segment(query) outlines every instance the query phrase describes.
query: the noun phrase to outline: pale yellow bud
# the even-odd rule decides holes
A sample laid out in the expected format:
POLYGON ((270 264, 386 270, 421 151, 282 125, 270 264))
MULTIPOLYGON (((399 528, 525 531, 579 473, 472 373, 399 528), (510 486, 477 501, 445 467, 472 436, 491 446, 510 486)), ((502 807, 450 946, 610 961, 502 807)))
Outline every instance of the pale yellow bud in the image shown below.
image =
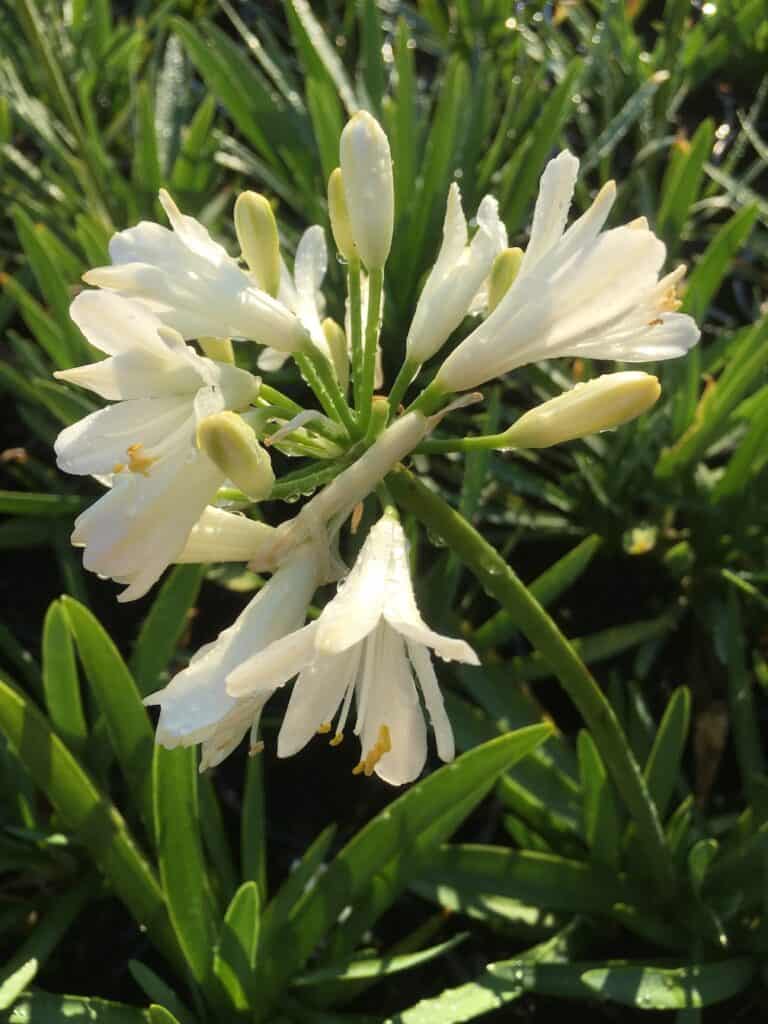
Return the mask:
POLYGON ((235 204, 234 214, 235 228, 243 257, 254 276, 258 287, 274 297, 278 294, 280 280, 280 254, 278 230, 271 204, 264 196, 252 191, 247 191, 240 194, 235 204))
POLYGON ((342 327, 332 318, 326 318, 322 324, 323 333, 328 346, 332 365, 340 387, 345 393, 349 380, 349 359, 346 336, 342 327))
POLYGON ((559 396, 546 402, 524 414, 504 435, 498 448, 542 448, 582 437, 616 427, 644 413, 658 400, 661 390, 657 377, 642 372, 628 371, 605 375, 576 386, 559 396))
POLYGON ((523 250, 517 247, 505 249, 496 256, 490 273, 488 285, 488 304, 487 313, 490 314, 496 307, 513 283, 518 274, 523 257, 523 250))
POLYGON ((388 140, 382 128, 373 116, 364 111, 359 111, 349 120, 342 133, 340 143, 340 163, 345 196, 352 236, 361 258, 369 271, 383 268, 391 247, 394 222, 394 189, 392 164, 388 140))
POLYGON ((209 358, 221 362, 235 364, 234 352, 230 338, 201 337, 198 340, 203 353, 209 358))
POLYGON ((350 261, 356 259, 358 255, 353 239, 344 190, 344 185, 340 168, 336 168, 331 174, 328 181, 328 200, 329 216, 333 235, 338 252, 345 260, 350 261))
POLYGON ((269 455, 259 443, 253 430, 236 413, 225 411, 205 417, 197 427, 197 445, 237 487, 254 500, 266 499, 271 492, 275 479, 269 455))

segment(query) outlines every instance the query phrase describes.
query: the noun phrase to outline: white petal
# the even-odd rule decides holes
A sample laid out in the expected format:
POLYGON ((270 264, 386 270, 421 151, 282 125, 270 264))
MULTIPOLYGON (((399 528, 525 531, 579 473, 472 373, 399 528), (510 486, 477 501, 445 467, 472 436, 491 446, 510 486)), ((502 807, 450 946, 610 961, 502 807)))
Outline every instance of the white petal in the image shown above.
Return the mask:
POLYGON ((166 190, 162 189, 159 192, 159 199, 176 235, 191 251, 215 264, 226 261, 230 259, 223 247, 214 241, 205 227, 193 217, 182 214, 166 190))
POLYGON ((477 655, 467 643, 459 639, 445 637, 432 631, 422 620, 415 601, 408 560, 407 540, 400 524, 394 519, 387 517, 390 530, 389 550, 390 558, 383 608, 384 618, 396 631, 411 640, 433 648, 438 655, 445 660, 455 660, 478 665, 477 655))
POLYGON ((106 354, 115 356, 124 353, 143 351, 155 356, 168 357, 167 348, 158 336, 158 330, 163 322, 141 303, 110 292, 87 290, 77 295, 70 307, 70 317, 80 329, 90 344, 106 354))
POLYGON ((370 531, 351 572, 340 586, 336 595, 326 606, 317 621, 317 650, 324 653, 337 653, 346 650, 364 638, 374 629, 385 610, 386 592, 386 579, 388 568, 391 525, 392 520, 385 516, 370 531))
POLYGON ((257 364, 259 369, 265 372, 273 372, 279 370, 290 356, 289 352, 282 352, 268 347, 261 350, 257 360, 257 364))
POLYGON ((446 712, 443 699, 428 649, 422 645, 408 641, 407 647, 411 662, 416 673, 435 734, 438 756, 445 762, 451 762, 455 755, 455 745, 451 724, 446 712))
POLYGON ((129 462, 127 449, 138 442, 146 449, 152 448, 188 422, 191 432, 191 403, 186 397, 141 399, 122 402, 95 412, 66 428, 60 433, 55 443, 57 464, 63 471, 75 474, 96 474, 113 473, 115 465, 129 462))
POLYGON ((441 247, 436 261, 430 274, 430 278, 441 279, 461 258, 468 241, 468 228, 462 206, 460 189, 457 183, 453 182, 449 189, 445 216, 443 226, 443 235, 441 247))
POLYGON ((548 163, 541 177, 538 196, 534 211, 529 243, 526 249, 521 271, 529 269, 537 263, 541 257, 560 241, 564 230, 578 174, 579 162, 568 150, 564 150, 555 158, 548 163))
POLYGON ((373 748, 379 738, 381 727, 387 726, 392 749, 379 759, 374 769, 377 775, 391 785, 403 785, 415 779, 421 772, 426 761, 427 750, 425 722, 402 639, 393 631, 384 627, 380 638, 374 678, 369 683, 369 694, 361 736, 362 758, 373 748))
POLYGON ((183 550, 175 560, 181 563, 229 562, 248 561, 275 543, 277 532, 275 528, 236 513, 228 512, 213 506, 208 506, 190 533, 183 550))
POLYGON ((360 657, 360 647, 355 648, 339 655, 319 656, 301 672, 293 688, 286 713, 278 736, 278 757, 289 757, 301 750, 323 724, 331 722, 336 714, 348 687, 353 684, 360 657))
POLYGON ((126 473, 115 476, 113 488, 76 519, 72 540, 74 544, 85 547, 83 562, 86 568, 100 575, 131 584, 117 599, 121 602, 142 597, 183 549, 189 533, 222 482, 224 477, 209 459, 189 445, 151 467, 149 477, 126 473))
POLYGON ((313 661, 315 654, 314 641, 317 623, 315 622, 277 640, 254 656, 250 658, 229 674, 227 681, 227 693, 234 697, 256 695, 266 690, 271 690, 282 685, 300 672, 313 661))
MULTIPOLYGON (((226 692, 226 677, 239 665, 286 634, 299 628, 304 620, 308 604, 316 585, 316 570, 309 552, 305 549, 299 557, 294 557, 282 566, 251 601, 232 626, 220 633, 217 639, 199 650, 186 669, 177 674, 164 689, 146 698, 144 704, 158 704, 162 708, 157 730, 158 741, 168 746, 176 742, 195 743, 201 740, 236 708, 239 702, 226 692)), ((260 702, 244 701, 253 708, 264 703, 266 696, 260 702)))

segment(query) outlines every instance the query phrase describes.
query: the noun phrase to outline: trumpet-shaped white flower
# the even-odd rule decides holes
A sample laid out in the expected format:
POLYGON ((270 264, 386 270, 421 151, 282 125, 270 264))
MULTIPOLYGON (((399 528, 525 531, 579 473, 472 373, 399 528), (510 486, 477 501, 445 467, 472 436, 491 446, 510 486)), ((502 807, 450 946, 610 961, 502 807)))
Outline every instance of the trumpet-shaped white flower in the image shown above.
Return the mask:
MULTIPOLYGON (((293 274, 289 271, 284 259, 280 257, 280 280, 277 300, 295 315, 313 342, 325 355, 329 356, 328 347, 322 327, 322 321, 325 308, 325 301, 321 288, 327 270, 328 258, 324 230, 318 225, 313 225, 302 234, 296 249, 293 274)), ((291 353, 287 351, 273 347, 265 349, 260 355, 258 362, 259 369, 268 372, 279 369, 291 353)))
POLYGON ((167 192, 160 190, 160 201, 174 230, 146 221, 114 235, 109 244, 112 265, 93 269, 83 276, 86 282, 125 296, 142 300, 164 324, 179 332, 187 340, 206 336, 247 338, 286 352, 300 351, 306 343, 307 336, 299 321, 285 305, 255 286, 251 278, 195 218, 181 214, 167 192))
POLYGON ((85 548, 83 565, 91 571, 129 585, 117 600, 126 601, 141 597, 183 550, 187 537, 226 477, 195 444, 196 426, 203 417, 222 410, 244 408, 257 393, 259 380, 243 370, 198 356, 178 334, 165 326, 142 304, 107 292, 82 292, 72 304, 71 315, 91 344, 109 355, 101 362, 56 373, 57 378, 85 387, 117 403, 93 413, 62 431, 55 444, 58 467, 69 473, 113 476, 110 490, 76 520, 72 543, 85 548))
POLYGON ((453 182, 449 191, 440 252, 422 290, 407 338, 407 359, 419 365, 435 354, 470 311, 474 300, 489 274, 495 257, 507 247, 506 229, 499 218, 497 201, 488 195, 481 202, 477 215, 478 228, 470 245, 466 219, 463 212, 459 187, 453 182))
POLYGON ((432 663, 429 647, 443 659, 478 664, 477 656, 465 641, 435 634, 421 619, 415 601, 408 562, 407 541, 398 520, 386 514, 371 530, 350 574, 316 621, 272 644, 228 674, 227 691, 232 697, 264 704, 274 691, 298 674, 278 740, 278 756, 287 757, 299 751, 315 733, 331 733, 333 719, 338 714, 332 745, 341 743, 353 695, 356 703, 356 731, 363 753, 355 773, 374 774, 396 786, 416 779, 425 764, 427 749, 425 722, 415 682, 416 676, 435 734, 438 755, 446 762, 454 757, 454 739, 432 663))
POLYGON ((192 659, 188 667, 177 674, 165 688, 145 698, 145 705, 160 705, 161 711, 156 734, 157 742, 169 748, 202 743, 201 771, 219 763, 233 751, 247 732, 251 730, 251 749, 254 753, 261 747, 257 741, 258 727, 263 701, 253 697, 235 698, 226 693, 225 680, 230 671, 280 638, 298 629, 304 622, 308 605, 318 582, 316 563, 311 546, 307 545, 296 550, 252 600, 231 627, 221 632, 216 640, 202 647, 192 659))
POLYGON ((466 390, 535 360, 570 356, 638 362, 680 357, 698 340, 699 330, 691 317, 677 313, 676 285, 684 274, 683 266, 659 280, 666 252, 664 244, 650 231, 644 218, 618 228, 601 232, 615 198, 615 184, 608 182, 585 213, 566 231, 565 226, 578 172, 579 161, 566 150, 549 163, 542 176, 528 247, 515 280, 493 312, 450 354, 436 377, 437 386, 448 392, 466 390))

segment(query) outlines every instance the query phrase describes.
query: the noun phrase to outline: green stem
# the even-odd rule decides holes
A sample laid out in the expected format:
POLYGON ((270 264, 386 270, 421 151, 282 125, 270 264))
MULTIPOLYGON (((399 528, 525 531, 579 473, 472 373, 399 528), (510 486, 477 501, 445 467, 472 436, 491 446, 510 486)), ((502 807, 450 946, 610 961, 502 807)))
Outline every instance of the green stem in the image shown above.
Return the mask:
POLYGON ((434 454, 454 452, 468 452, 478 450, 496 449, 503 450, 512 450, 506 442, 506 437, 505 433, 490 435, 481 435, 469 437, 427 440, 421 443, 416 450, 419 453, 434 454))
POLYGON ((674 883, 673 867, 658 815, 637 762, 611 705, 569 641, 499 553, 458 513, 407 470, 400 468, 387 477, 388 486, 399 504, 415 514, 430 531, 441 537, 474 574, 485 590, 507 610, 525 635, 546 661, 583 717, 619 792, 633 818, 662 898, 670 900, 674 883))
POLYGON ((389 395, 389 402, 392 416, 397 415, 397 410, 410 384, 420 369, 420 364, 406 359, 399 371, 389 395))
POLYGON ((448 395, 434 380, 418 396, 404 412, 418 411, 427 416, 438 410, 448 395))
MULTIPOLYGON (((304 411, 303 407, 278 390, 262 382, 259 390, 258 399, 266 402, 269 406, 282 407, 285 413, 285 420, 290 419, 304 411)), ((346 433, 340 425, 334 422, 319 421, 314 420, 310 429, 315 433, 329 440, 337 442, 346 440, 346 433)))
POLYGON ((292 353, 305 381, 317 398, 327 416, 334 420, 338 418, 334 404, 310 356, 305 353, 292 353))
POLYGON ((362 382, 363 349, 362 342, 362 308, 361 285, 361 272, 359 260, 351 261, 348 266, 348 288, 350 312, 351 341, 352 353, 352 373, 355 409, 360 410, 360 390, 362 382))
POLYGON ((376 357, 383 286, 383 269, 371 269, 368 281, 368 303, 362 367, 362 381, 360 389, 360 400, 358 408, 361 429, 364 434, 368 425, 374 388, 376 357))
POLYGON ((357 429, 355 421, 338 383, 333 367, 321 351, 313 351, 310 356, 320 381, 327 394, 335 412, 335 416, 344 426, 351 439, 355 436, 357 429))

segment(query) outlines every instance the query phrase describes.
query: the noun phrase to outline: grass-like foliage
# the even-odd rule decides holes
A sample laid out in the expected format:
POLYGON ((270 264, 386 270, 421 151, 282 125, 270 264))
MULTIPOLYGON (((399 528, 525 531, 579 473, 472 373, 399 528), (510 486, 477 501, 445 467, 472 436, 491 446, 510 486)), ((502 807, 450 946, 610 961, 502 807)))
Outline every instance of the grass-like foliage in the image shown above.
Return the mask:
MULTIPOLYGON (((0 231, 3 433, 0 449, 0 544, 5 560, 0 636, 0 1020, 15 1024, 83 1017, 101 1024, 182 1024, 245 1020, 275 1024, 458 1024, 496 1011, 548 1022, 574 1010, 608 1022, 674 1010, 678 1024, 762 1018, 768 945, 768 776, 765 763, 768 456, 768 198, 768 22, 764 0, 507 3, 502 1, 186 0, 19 0, 0 9, 0 231), (376 781, 342 776, 313 748, 299 769, 278 764, 270 751, 199 775, 195 748, 159 748, 142 698, 160 688, 265 580, 245 566, 177 565, 136 613, 115 611, 112 585, 86 576, 68 540, 74 518, 102 489, 57 472, 51 449, 58 432, 99 407, 95 398, 50 376, 98 357, 68 315, 84 270, 107 262, 111 234, 144 219, 161 221, 160 187, 234 252, 231 207, 241 189, 257 189, 272 201, 287 254, 310 223, 329 228, 326 188, 347 119, 368 109, 387 130, 394 168, 395 234, 387 271, 382 367, 391 382, 402 360, 410 316, 439 246, 448 186, 458 181, 467 212, 493 191, 512 246, 524 243, 542 169, 566 145, 582 159, 575 215, 610 177, 620 184, 612 224, 645 216, 674 261, 689 263, 681 306, 702 328, 702 343, 684 358, 658 367, 664 395, 649 413, 619 429, 543 450, 500 452, 454 440, 501 433, 526 409, 601 371, 591 360, 546 361, 495 381, 482 404, 457 410, 386 481, 411 540, 420 609, 435 627, 466 637, 483 664, 439 666, 460 756, 394 796, 376 781)), ((344 322, 345 267, 330 261, 327 312, 344 322)), ((289 362, 267 380, 292 400, 304 383, 289 362)), ((331 477, 318 471, 281 495, 303 499, 331 477)), ((240 365, 256 371, 255 347, 238 347, 240 365)))

